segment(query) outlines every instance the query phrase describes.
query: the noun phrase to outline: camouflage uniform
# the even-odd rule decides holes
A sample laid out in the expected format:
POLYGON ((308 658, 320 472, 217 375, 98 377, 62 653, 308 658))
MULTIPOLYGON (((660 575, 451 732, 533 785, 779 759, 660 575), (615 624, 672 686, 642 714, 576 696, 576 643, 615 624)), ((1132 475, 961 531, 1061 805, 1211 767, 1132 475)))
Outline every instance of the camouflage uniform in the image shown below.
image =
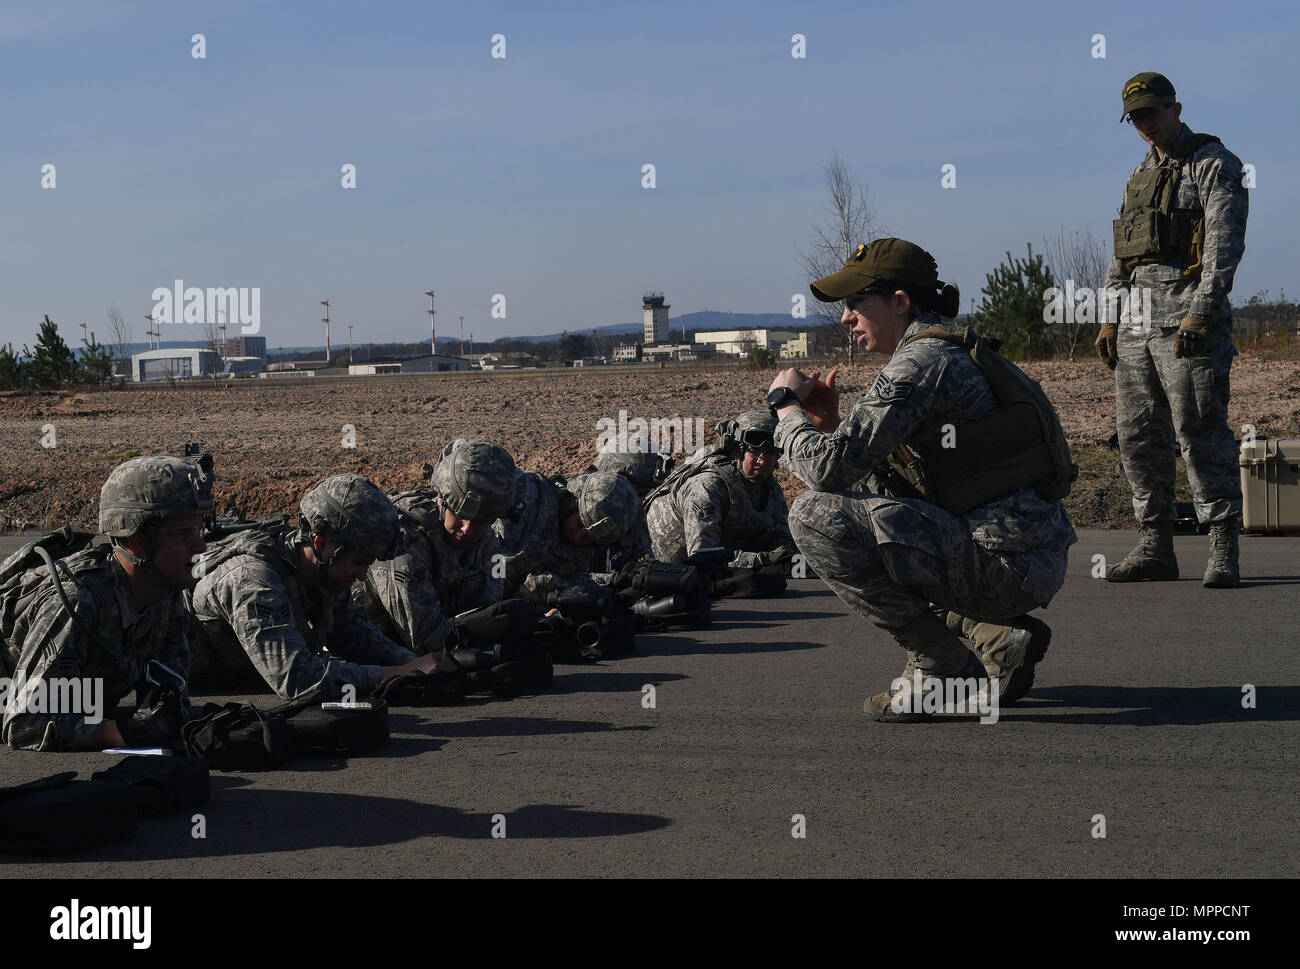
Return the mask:
MULTIPOLYGON (((1068 548, 1077 538, 1061 503, 1044 501, 1028 486, 958 517, 923 499, 892 496, 876 470, 897 447, 906 442, 924 455, 938 451, 946 424, 958 426, 999 410, 989 385, 966 350, 942 340, 923 337, 896 352, 873 385, 832 434, 821 434, 801 409, 787 414, 775 433, 786 466, 812 489, 795 500, 789 520, 798 547, 839 597, 855 611, 882 628, 899 630, 937 604, 966 616, 988 618, 1013 617, 1048 603, 1064 582, 1068 548)), ((925 314, 912 321, 903 334, 903 340, 927 326, 941 325, 937 314, 925 314)))
POLYGON ((376 557, 387 553, 397 532, 397 514, 390 501, 373 484, 355 475, 333 475, 303 498, 303 528, 276 533, 259 530, 238 533, 212 544, 197 566, 202 578, 185 600, 192 617, 194 679, 244 679, 251 668, 282 698, 291 699, 321 687, 325 696, 341 696, 344 685, 354 685, 358 697, 367 695, 382 681, 381 667, 403 665, 416 657, 365 621, 361 608, 352 601, 349 590, 310 586, 304 579, 305 569, 323 567, 304 563, 301 552, 314 531, 376 557), (327 535, 321 522, 333 518, 336 528, 327 535))
POLYGON ((453 630, 451 618, 465 611, 502 600, 504 592, 503 570, 492 561, 501 551, 497 534, 489 528, 475 543, 458 543, 442 526, 447 507, 457 514, 466 511, 443 478, 452 473, 451 452, 464 453, 466 465, 456 473, 469 476, 466 490, 481 496, 481 505, 465 518, 495 521, 510 512, 516 468, 508 453, 497 445, 471 439, 458 439, 447 447, 428 487, 392 497, 400 515, 405 540, 402 553, 390 560, 377 560, 353 589, 354 599, 365 608, 367 618, 389 637, 420 654, 441 651, 453 630))
POLYGON ((505 596, 522 596, 542 606, 559 591, 591 580, 593 546, 570 545, 564 538, 562 509, 572 501, 595 546, 618 546, 635 527, 640 504, 633 486, 621 476, 605 473, 575 476, 571 491, 534 472, 517 473, 512 516, 494 524, 505 556, 505 596))
MULTIPOLYGON (((635 451, 623 452, 612 451, 600 453, 588 472, 605 472, 619 474, 631 483, 642 501, 650 491, 667 477, 674 465, 674 458, 659 453, 635 451)), ((592 570, 596 572, 614 571, 631 562, 652 554, 652 544, 646 520, 644 505, 639 508, 636 530, 615 548, 599 548, 593 557, 592 570)))
POLYGON ((702 549, 725 548, 735 553, 729 565, 736 569, 757 568, 790 560, 797 550, 788 525, 788 511, 785 497, 774 475, 755 482, 746 478, 734 458, 723 448, 701 449, 686 462, 688 466, 705 465, 709 470, 681 476, 664 491, 652 497, 645 513, 655 558, 667 563, 682 563, 702 549))
MULTIPOLYGON (((96 546, 59 560, 72 577, 61 580, 61 587, 76 611, 76 619, 69 613, 48 574, 35 590, 32 600, 16 618, 11 634, 3 644, 3 667, 16 683, 60 678, 101 681, 105 717, 130 691, 137 690, 137 701, 149 688, 145 670, 153 659, 185 679, 190 661, 180 589, 164 593, 137 611, 129 577, 110 546, 96 546)), ((100 531, 116 540, 131 536, 149 524, 177 515, 201 514, 211 510, 211 481, 195 463, 164 457, 135 458, 115 468, 102 489, 100 499, 100 531)), ((3 741, 16 748, 43 750, 102 749, 103 722, 90 724, 83 713, 26 712, 18 697, 8 696, 2 726, 3 741)), ((126 738, 131 743, 165 743, 175 737, 137 733, 126 738)), ((188 691, 182 685, 177 713, 181 722, 189 716, 188 691)), ((119 553, 148 567, 148 563, 121 547, 119 553)))
MULTIPOLYGON (((1107 277, 1107 288, 1151 292, 1151 325, 1120 324, 1116 376, 1119 445, 1124 469, 1134 494, 1133 507, 1138 523, 1171 522, 1175 519, 1175 433, 1186 462, 1197 516, 1202 523, 1220 522, 1241 514, 1240 472, 1235 438, 1227 422, 1230 365, 1236 353, 1228 297, 1243 250, 1249 200, 1240 160, 1216 141, 1199 147, 1183 164, 1175 208, 1204 212, 1205 233, 1200 273, 1185 278, 1186 259, 1137 265, 1127 272, 1121 259, 1112 258, 1107 277), (1204 352, 1196 356, 1175 358, 1176 331, 1189 313, 1204 316, 1210 321, 1204 352)), ((1155 168, 1159 163, 1152 148, 1133 174, 1155 168)), ((1194 133, 1184 123, 1173 151, 1194 133)))

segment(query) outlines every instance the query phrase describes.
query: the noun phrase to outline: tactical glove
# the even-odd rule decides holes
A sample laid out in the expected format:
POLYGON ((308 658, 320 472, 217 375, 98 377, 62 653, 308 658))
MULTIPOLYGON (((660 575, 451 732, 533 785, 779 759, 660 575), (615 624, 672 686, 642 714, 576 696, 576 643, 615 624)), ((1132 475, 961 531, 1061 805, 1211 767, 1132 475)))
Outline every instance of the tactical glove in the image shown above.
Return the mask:
POLYGON ((1193 357, 1200 355, 1204 350, 1211 320, 1209 316, 1193 313, 1189 313, 1184 319, 1175 339, 1175 358, 1193 357))
POLYGON ((1100 357, 1108 366, 1112 370, 1116 369, 1117 363, 1117 346, 1118 332, 1117 325, 1113 323, 1107 323, 1102 326, 1095 344, 1100 357))

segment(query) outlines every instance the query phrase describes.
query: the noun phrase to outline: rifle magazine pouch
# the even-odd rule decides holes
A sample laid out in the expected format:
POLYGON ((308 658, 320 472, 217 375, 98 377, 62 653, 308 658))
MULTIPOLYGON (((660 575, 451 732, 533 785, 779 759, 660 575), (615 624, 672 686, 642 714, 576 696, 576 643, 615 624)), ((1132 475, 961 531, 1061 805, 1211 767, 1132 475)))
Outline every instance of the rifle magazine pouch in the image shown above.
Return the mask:
POLYGON ((66 772, 16 787, 0 789, 0 852, 44 852, 75 851, 126 838, 137 828, 136 798, 128 786, 94 781, 75 782, 75 772, 66 772))
POLYGON ((93 773, 92 780, 128 786, 135 796, 137 811, 141 817, 155 817, 188 810, 207 803, 210 797, 209 768, 207 761, 194 757, 149 756, 129 755, 112 767, 93 773))
POLYGON ((261 711, 249 704, 231 702, 221 706, 207 703, 202 714, 184 724, 181 729, 182 742, 187 755, 205 759, 211 769, 222 771, 259 770, 274 768, 289 759, 294 751, 284 717, 261 711))
POLYGON ((328 708, 317 705, 307 706, 286 715, 286 721, 294 748, 300 752, 333 752, 354 753, 368 751, 381 745, 389 739, 388 703, 385 699, 373 697, 369 700, 353 704, 332 706, 328 708))

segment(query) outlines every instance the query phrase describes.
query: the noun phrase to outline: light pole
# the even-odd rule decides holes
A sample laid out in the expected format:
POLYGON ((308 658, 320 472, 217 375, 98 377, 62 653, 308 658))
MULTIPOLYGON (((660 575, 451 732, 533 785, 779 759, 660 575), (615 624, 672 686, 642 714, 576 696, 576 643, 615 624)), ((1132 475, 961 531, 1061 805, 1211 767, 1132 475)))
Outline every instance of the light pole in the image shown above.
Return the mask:
POLYGON ((326 367, 330 366, 332 362, 330 358, 331 349, 329 333, 330 317, 330 299, 326 299, 318 301, 325 307, 325 315, 322 320, 325 326, 326 342, 326 367))
MULTIPOLYGON (((436 320, 435 297, 435 291, 431 289, 423 292, 430 298, 431 303, 431 307, 427 312, 431 318, 431 357, 436 357, 436 320)), ((431 369, 434 365, 432 359, 431 360, 431 369)))
POLYGON ((352 338, 353 324, 348 324, 349 342, 349 367, 353 366, 353 342, 352 338))
POLYGON ((460 354, 463 358, 465 354, 464 329, 464 316, 460 314, 460 329, 461 333, 460 344, 460 354))

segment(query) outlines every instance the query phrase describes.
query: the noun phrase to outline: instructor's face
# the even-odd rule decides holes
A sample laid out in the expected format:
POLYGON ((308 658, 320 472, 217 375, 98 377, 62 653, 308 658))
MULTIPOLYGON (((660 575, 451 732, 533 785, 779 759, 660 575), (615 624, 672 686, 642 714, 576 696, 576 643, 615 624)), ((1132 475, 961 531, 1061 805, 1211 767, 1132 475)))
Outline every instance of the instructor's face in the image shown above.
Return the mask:
MULTIPOLYGON (((851 328, 858 342, 869 352, 892 354, 907 326, 906 313, 910 300, 900 316, 899 293, 889 294, 875 294, 867 296, 849 296, 841 322, 851 328)), ((907 300, 906 294, 901 294, 903 300, 907 300)))

